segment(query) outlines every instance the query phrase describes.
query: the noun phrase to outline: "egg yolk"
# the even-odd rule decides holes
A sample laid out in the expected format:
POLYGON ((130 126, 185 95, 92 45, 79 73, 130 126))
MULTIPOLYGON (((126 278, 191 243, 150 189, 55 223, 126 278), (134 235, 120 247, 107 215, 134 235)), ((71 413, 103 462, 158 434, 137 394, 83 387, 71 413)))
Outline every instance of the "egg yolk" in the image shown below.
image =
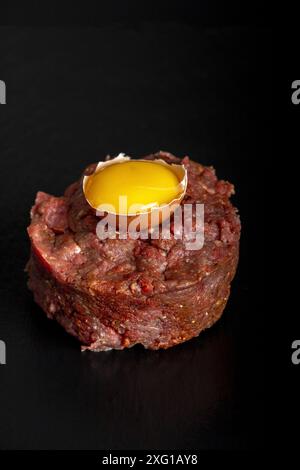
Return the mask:
POLYGON ((95 208, 101 205, 112 205, 115 213, 125 215, 144 211, 170 202, 179 195, 180 191, 179 181, 175 173, 165 165, 153 162, 137 161, 130 161, 126 162, 111 164, 98 171, 87 180, 85 191, 85 195, 90 204, 95 208), (126 208, 120 199, 121 195, 126 197, 126 208))

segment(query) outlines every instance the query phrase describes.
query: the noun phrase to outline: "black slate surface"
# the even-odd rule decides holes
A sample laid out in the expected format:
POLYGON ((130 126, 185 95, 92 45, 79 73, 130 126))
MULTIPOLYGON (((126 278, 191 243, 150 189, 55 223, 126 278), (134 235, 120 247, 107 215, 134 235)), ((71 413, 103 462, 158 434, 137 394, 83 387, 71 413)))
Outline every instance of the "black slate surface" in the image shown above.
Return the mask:
POLYGON ((8 26, 0 28, 0 78, 7 84, 7 104, 0 107, 0 147, 1 169, 0 201, 1 229, 0 233, 1 271, 0 337, 7 345, 7 365, 0 365, 0 449, 196 449, 221 448, 232 449, 257 448, 263 445, 264 415, 264 311, 258 295, 262 268, 261 221, 259 217, 261 169, 268 147, 269 110, 264 94, 268 87, 269 33, 266 29, 252 27, 201 27, 185 21, 145 21, 132 24, 106 24, 96 27, 25 28, 8 26), (234 202, 240 210, 243 226, 240 264, 227 308, 220 322, 197 339, 166 351, 151 352, 138 347, 123 352, 81 353, 78 343, 53 322, 49 321, 32 300, 23 270, 30 252, 26 232, 30 209, 37 189, 59 195, 69 183, 76 179, 86 164, 123 151, 134 156, 140 156, 160 149, 167 150, 215 166, 219 177, 232 181, 236 187, 234 202))

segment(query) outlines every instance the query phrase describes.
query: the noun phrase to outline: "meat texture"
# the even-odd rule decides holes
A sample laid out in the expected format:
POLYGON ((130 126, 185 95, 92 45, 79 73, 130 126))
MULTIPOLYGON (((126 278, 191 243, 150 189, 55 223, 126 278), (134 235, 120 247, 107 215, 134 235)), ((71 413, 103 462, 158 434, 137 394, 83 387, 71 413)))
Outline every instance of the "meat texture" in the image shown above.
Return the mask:
MULTIPOLYGON (((29 278, 28 284, 34 295, 34 299, 46 313, 49 318, 54 319, 79 340, 83 350, 103 351, 111 349, 121 349, 138 344, 150 349, 168 348, 197 336, 200 332, 214 324, 222 314, 230 292, 230 284, 234 276, 238 260, 240 222, 236 210, 228 200, 235 190, 230 183, 218 180, 212 167, 205 167, 185 157, 181 160, 166 152, 160 152, 143 158, 152 159, 160 158, 170 163, 181 163, 185 165, 188 175, 188 187, 183 203, 204 203, 205 220, 204 228, 205 240, 203 249, 190 251, 186 247, 187 239, 175 239, 173 231, 169 240, 161 236, 157 239, 136 240, 130 239, 109 239, 102 241, 96 236, 96 228, 99 218, 85 200, 82 190, 82 179, 68 187, 63 197, 56 197, 38 191, 35 203, 31 211, 31 223, 28 229, 31 245, 31 254, 27 267, 29 278)), ((83 174, 93 171, 93 164, 83 174)))

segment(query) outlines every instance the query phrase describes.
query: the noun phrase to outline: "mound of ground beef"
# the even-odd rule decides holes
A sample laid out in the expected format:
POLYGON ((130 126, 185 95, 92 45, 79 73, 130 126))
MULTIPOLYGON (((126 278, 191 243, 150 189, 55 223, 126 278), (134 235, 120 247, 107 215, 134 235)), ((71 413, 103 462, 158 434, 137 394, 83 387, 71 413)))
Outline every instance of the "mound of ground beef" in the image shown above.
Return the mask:
MULTIPOLYGON (((104 351, 111 349, 122 349, 138 344, 150 349, 167 348, 191 339, 216 322, 222 314, 230 292, 230 284, 234 276, 238 260, 240 223, 236 210, 229 200, 234 191, 233 184, 217 179, 214 169, 192 161, 187 157, 180 159, 166 152, 161 152, 144 157, 151 160, 159 158, 169 163, 181 163, 187 168, 188 184, 183 203, 204 203, 204 246, 198 250, 187 250, 187 237, 177 240, 172 232, 170 239, 159 238, 155 239, 111 239, 101 240, 97 237, 96 228, 99 219, 84 197, 82 190, 82 178, 67 188, 63 196, 57 197, 39 191, 31 212, 31 222, 28 228, 31 245, 31 255, 26 269, 29 277, 28 286, 32 290, 34 298, 49 318, 54 319, 81 342, 82 350, 104 351)), ((95 167, 95 163, 86 169, 84 174, 91 173, 95 167)))

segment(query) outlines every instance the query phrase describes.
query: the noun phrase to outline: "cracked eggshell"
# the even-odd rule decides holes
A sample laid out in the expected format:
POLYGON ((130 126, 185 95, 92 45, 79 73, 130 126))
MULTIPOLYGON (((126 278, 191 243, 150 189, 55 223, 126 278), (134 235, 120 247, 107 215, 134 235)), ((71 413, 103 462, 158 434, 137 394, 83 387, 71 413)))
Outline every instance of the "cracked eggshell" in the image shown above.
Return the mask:
MULTIPOLYGON (((116 217, 117 222, 117 226, 121 219, 126 219, 127 223, 129 223, 138 216, 141 223, 141 228, 145 223, 149 228, 149 223, 151 220, 151 214, 153 214, 152 220, 156 219, 161 223, 168 215, 173 213, 174 211, 180 204, 185 195, 187 187, 187 171, 184 165, 168 163, 161 159, 151 160, 140 159, 135 161, 153 162, 170 167, 177 177, 179 182, 179 195, 168 203, 162 205, 149 208, 143 212, 131 214, 129 213, 127 216, 121 215, 115 212, 106 212, 116 217), (154 216, 156 212, 156 218, 154 216)), ((102 170, 106 167, 118 163, 124 163, 130 161, 131 157, 127 156, 123 153, 121 153, 116 157, 106 161, 99 161, 94 170, 91 174, 85 174, 83 178, 82 185, 83 193, 88 203, 93 209, 97 211, 97 207, 95 207, 91 204, 86 195, 86 186, 89 179, 94 176, 97 172, 102 170)))

